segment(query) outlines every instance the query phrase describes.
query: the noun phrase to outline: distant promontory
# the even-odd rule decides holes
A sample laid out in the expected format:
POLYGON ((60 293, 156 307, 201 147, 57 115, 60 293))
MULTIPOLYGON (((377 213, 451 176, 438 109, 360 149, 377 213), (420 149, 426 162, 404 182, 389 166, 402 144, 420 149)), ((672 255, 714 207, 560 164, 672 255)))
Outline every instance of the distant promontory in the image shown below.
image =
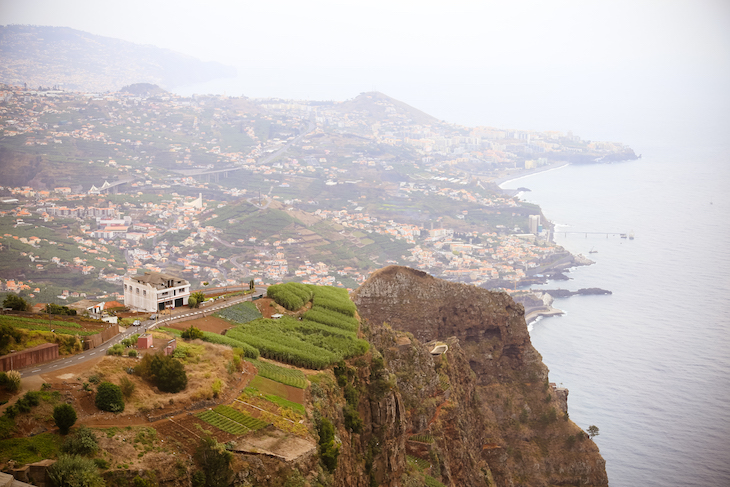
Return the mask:
POLYGON ((4 59, 0 66, 0 82, 35 89, 39 87, 95 92, 117 91, 123 86, 135 83, 146 83, 155 84, 167 89, 177 86, 208 81, 237 75, 235 68, 215 62, 205 62, 187 55, 149 45, 141 45, 117 39, 95 35, 66 27, 9 25, 0 27, 0 58, 4 59))

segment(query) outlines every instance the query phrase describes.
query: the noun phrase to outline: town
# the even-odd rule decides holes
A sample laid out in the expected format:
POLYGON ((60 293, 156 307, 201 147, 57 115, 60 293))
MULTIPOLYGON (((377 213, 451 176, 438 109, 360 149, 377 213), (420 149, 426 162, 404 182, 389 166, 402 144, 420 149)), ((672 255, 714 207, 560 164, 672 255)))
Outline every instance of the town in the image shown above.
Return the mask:
POLYGON ((498 189, 496 182, 542 167, 603 158, 631 150, 619 144, 584 141, 572 134, 470 128, 444 123, 379 93, 367 93, 345 102, 305 102, 205 96, 185 98, 169 93, 80 93, 4 86, 0 92, 0 116, 3 166, 7 168, 0 194, 0 274, 3 291, 16 292, 35 301, 65 303, 88 297, 123 301, 122 280, 146 272, 165 272, 185 277, 195 288, 236 286, 253 279, 258 285, 291 281, 355 289, 374 270, 389 264, 408 265, 444 279, 515 290, 530 271, 565 253, 550 241, 550 227, 538 208, 498 189))

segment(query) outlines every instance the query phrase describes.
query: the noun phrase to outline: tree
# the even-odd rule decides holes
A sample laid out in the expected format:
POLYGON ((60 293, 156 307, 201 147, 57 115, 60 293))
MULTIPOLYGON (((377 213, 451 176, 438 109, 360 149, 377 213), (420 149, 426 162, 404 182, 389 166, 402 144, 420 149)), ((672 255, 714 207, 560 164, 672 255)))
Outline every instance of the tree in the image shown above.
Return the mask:
POLYGON ((26 311, 31 306, 28 302, 18 295, 14 293, 9 293, 3 301, 3 308, 10 308, 16 311, 26 311))
POLYGON ((588 427, 587 431, 591 439, 599 435, 599 429, 597 426, 593 425, 592 425, 588 427))
POLYGON ((198 308, 201 303, 205 301, 205 296, 203 292, 202 291, 198 291, 196 292, 191 294, 188 300, 189 306, 191 307, 198 308), (190 305, 191 301, 194 301, 194 304, 190 305))
POLYGON ((98 470, 93 460, 79 456, 71 455, 61 455, 57 461, 48 469, 47 473, 53 487, 102 487, 106 484, 99 474, 98 470))
POLYGON ((233 458, 233 454, 225 449, 224 445, 218 442, 212 437, 201 438, 201 442, 196 452, 197 459, 203 470, 205 477, 205 487, 226 487, 228 486, 233 473, 230 467, 230 464, 233 458))
POLYGON ((125 406, 122 392, 120 387, 110 382, 102 382, 97 388, 95 403, 96 407, 104 411, 117 412, 122 412, 125 406))
POLYGON ((56 406, 53 411, 53 417, 55 422, 59 429, 61 434, 64 435, 68 434, 69 430, 75 423, 77 419, 77 415, 75 409, 69 404, 63 403, 56 406))
POLYGON ((22 334, 18 330, 12 326, 6 323, 2 323, 0 326, 0 349, 1 353, 5 354, 5 349, 10 346, 11 342, 19 343, 22 338, 22 334))
POLYGON ((45 306, 43 312, 45 313, 59 315, 66 315, 73 316, 77 315, 77 310, 71 309, 67 306, 62 306, 54 303, 50 303, 45 306))
POLYGON ((322 418, 318 425, 320 458, 323 464, 329 472, 333 472, 336 469, 339 452, 339 446, 335 445, 334 432, 334 425, 326 418, 322 418))
POLYGON ((153 357, 151 365, 151 370, 154 377, 154 382, 161 391, 176 393, 185 389, 188 381, 185 369, 182 363, 172 357, 159 353, 153 357))
POLYGON ((181 335, 182 338, 191 340, 196 339, 202 339, 204 336, 203 332, 199 329, 191 325, 188 329, 184 330, 181 335))

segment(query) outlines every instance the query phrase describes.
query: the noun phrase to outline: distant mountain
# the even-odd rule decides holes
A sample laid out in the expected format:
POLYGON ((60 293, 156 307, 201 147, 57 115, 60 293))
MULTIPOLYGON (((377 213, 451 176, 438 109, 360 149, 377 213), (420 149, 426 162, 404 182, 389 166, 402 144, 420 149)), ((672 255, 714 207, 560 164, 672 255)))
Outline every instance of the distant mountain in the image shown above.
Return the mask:
POLYGON ((368 92, 359 94, 356 98, 344 102, 335 108, 342 113, 358 112, 362 117, 363 115, 373 123, 395 117, 410 121, 415 124, 428 125, 438 123, 438 119, 404 103, 379 92, 368 92))
POLYGON ((204 62, 187 55, 149 45, 141 45, 117 39, 94 35, 81 31, 64 27, 10 25, 0 27, 0 82, 15 85, 27 84, 29 88, 57 86, 62 89, 84 91, 116 91, 126 85, 137 83, 152 83, 167 89, 177 86, 237 75, 235 68, 214 62, 204 62))

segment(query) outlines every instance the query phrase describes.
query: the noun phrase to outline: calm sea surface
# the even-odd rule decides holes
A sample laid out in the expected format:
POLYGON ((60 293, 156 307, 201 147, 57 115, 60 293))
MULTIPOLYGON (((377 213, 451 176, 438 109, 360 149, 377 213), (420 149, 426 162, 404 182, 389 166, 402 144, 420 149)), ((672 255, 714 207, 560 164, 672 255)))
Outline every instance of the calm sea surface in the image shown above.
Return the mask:
POLYGON ((595 440, 606 462, 611 487, 660 486, 730 486, 730 240, 730 160, 728 147, 705 147, 677 150, 658 147, 642 147, 642 160, 606 165, 569 166, 504 183, 505 188, 527 187, 533 191, 522 194, 523 199, 540 204, 546 217, 557 224, 556 242, 572 252, 587 255, 597 263, 571 271, 572 280, 552 283, 545 288, 600 287, 614 292, 608 296, 578 296, 556 300, 555 305, 568 313, 564 316, 543 319, 535 323, 531 333, 532 341, 550 369, 550 380, 570 388, 569 409, 571 419, 584 429, 594 424, 601 429, 595 440), (634 230, 635 240, 610 236, 568 232, 597 232, 628 233, 634 230))

